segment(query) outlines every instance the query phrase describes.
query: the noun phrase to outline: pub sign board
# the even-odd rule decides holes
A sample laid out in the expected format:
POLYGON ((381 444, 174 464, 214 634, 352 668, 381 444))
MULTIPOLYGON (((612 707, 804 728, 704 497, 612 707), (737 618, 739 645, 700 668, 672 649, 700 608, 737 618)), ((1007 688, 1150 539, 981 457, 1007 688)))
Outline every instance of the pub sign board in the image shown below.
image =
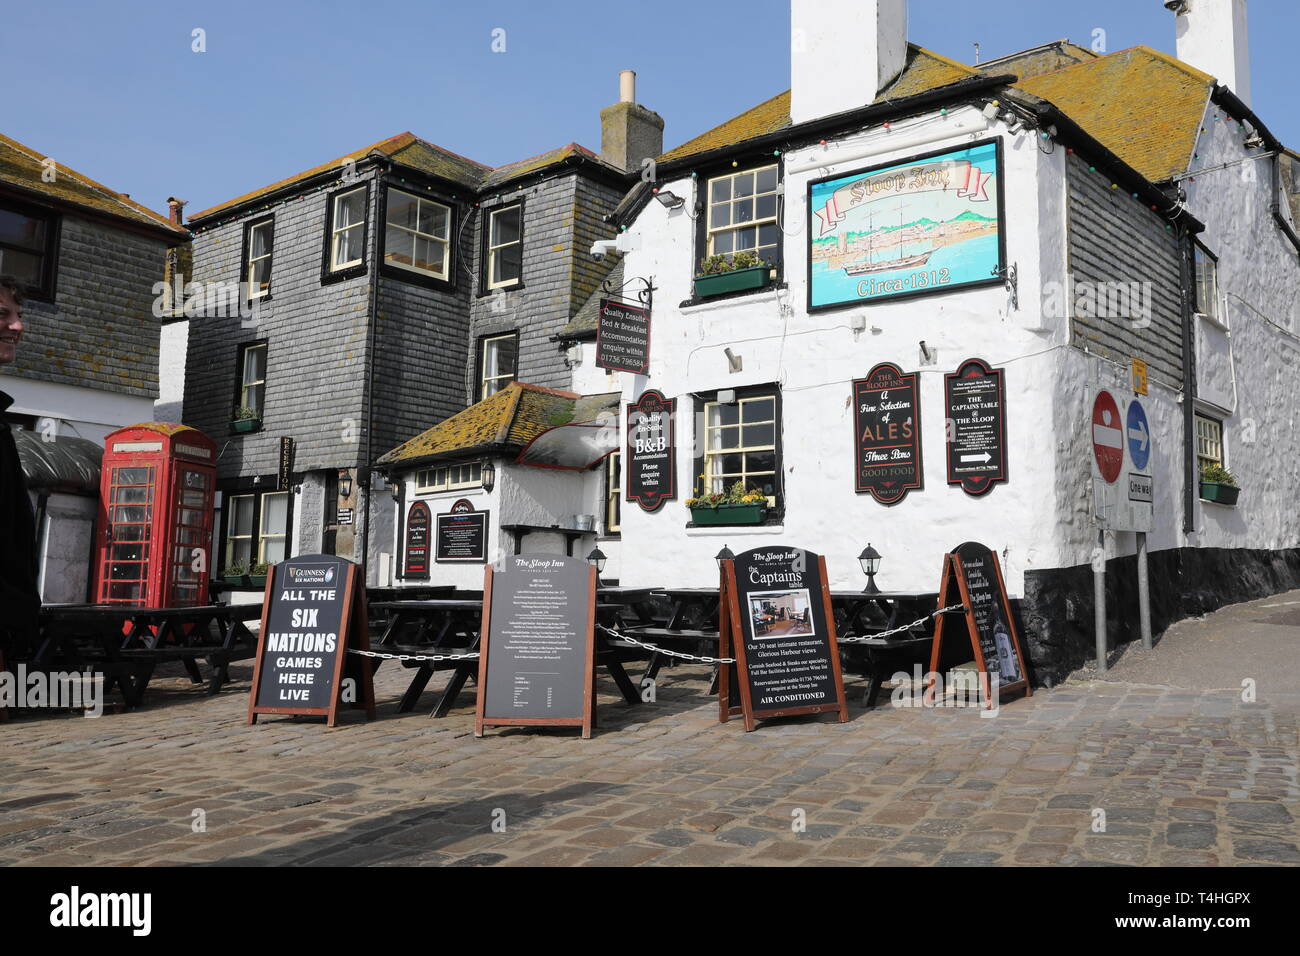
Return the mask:
POLYGON ((430 536, 432 528, 431 511, 424 501, 416 501, 409 507, 406 525, 404 579, 427 580, 430 576, 430 536))
POLYGON ((968 495, 983 496, 998 483, 1008 481, 1007 459, 1005 370, 991 367, 977 357, 963 363, 956 372, 945 376, 946 417, 948 422, 946 439, 948 484, 959 484, 968 495))
POLYGON ((539 554, 506 557, 498 568, 486 567, 479 663, 475 736, 482 737, 486 726, 580 726, 583 738, 590 737, 594 719, 594 678, 596 570, 585 560, 557 555, 539 554))
POLYGON ((855 432, 856 492, 869 493, 881 504, 892 505, 902 500, 909 490, 923 488, 923 470, 919 378, 917 373, 904 374, 898 366, 884 362, 871 370, 866 378, 853 382, 855 432))
POLYGON ((267 581, 247 722, 255 724, 258 714, 307 715, 326 716, 328 726, 335 726, 340 703, 365 709, 369 718, 375 717, 370 659, 348 654, 349 649, 369 650, 369 640, 365 593, 357 565, 331 555, 308 555, 288 559, 274 567, 267 581), (351 687, 345 687, 345 676, 352 679, 351 687))
POLYGON ((437 515, 436 525, 436 563, 484 563, 487 559, 487 532, 490 511, 475 511, 473 504, 467 499, 459 499, 452 506, 450 512, 437 515))
POLYGON ((651 309, 611 299, 601 299, 597 324, 596 351, 595 366, 612 371, 622 371, 643 375, 648 374, 651 331, 651 309))
POLYGON ((676 497, 675 483, 676 463, 675 399, 667 399, 657 390, 647 390, 635 404, 629 404, 627 411, 626 447, 627 499, 636 502, 646 512, 656 512, 666 501, 676 497))
POLYGON ((735 656, 736 665, 722 665, 719 679, 720 719, 725 722, 736 709, 732 705, 731 679, 736 680, 746 731, 753 731, 757 720, 792 715, 837 712, 841 723, 847 720, 847 709, 824 558, 801 548, 770 546, 748 551, 724 563, 725 629, 720 657, 735 656))
MULTIPOLYGON (((990 691, 988 706, 996 704, 991 689, 996 681, 997 695, 1023 690, 1026 696, 1031 695, 1021 646, 997 555, 979 542, 966 542, 946 555, 940 587, 940 608, 960 604, 974 660, 981 674, 986 674, 990 691)), ((949 615, 940 614, 936 627, 931 655, 930 671, 937 674, 944 658, 942 641, 949 615)))

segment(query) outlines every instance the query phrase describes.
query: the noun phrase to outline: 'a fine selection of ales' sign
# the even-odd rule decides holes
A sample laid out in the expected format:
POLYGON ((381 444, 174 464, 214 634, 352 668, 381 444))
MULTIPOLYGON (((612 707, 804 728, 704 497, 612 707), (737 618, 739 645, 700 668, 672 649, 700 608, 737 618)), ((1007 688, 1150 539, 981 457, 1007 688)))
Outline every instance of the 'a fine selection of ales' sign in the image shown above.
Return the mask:
POLYGON ((855 433, 855 488, 858 493, 869 493, 880 503, 890 505, 901 501, 909 490, 923 488, 923 477, 919 377, 917 373, 904 374, 899 367, 890 363, 881 363, 871 370, 866 378, 853 382, 855 433))

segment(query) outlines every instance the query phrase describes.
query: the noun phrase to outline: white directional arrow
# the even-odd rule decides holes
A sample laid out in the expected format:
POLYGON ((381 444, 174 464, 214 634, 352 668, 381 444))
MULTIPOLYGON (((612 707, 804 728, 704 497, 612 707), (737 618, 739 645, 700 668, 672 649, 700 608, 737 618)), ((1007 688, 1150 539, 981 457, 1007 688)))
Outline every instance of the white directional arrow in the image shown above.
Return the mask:
POLYGON ((981 455, 961 455, 961 462, 982 462, 986 464, 991 461, 991 456, 987 451, 981 455))
POLYGON ((1130 428, 1128 431, 1129 438, 1139 442, 1139 446, 1142 451, 1146 451, 1148 446, 1149 436, 1145 421, 1139 421, 1137 429, 1130 428))

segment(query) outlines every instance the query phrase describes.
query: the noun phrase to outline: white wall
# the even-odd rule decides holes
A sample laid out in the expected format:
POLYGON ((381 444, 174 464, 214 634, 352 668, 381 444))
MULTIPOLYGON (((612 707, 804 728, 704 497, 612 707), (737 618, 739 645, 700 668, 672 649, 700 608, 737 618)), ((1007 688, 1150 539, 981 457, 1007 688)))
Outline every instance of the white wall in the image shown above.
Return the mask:
POLYGON ((0 389, 9 393, 15 400, 9 412, 57 420, 57 435, 68 434, 94 441, 101 445, 108 433, 124 426, 154 421, 154 407, 152 399, 125 395, 87 388, 4 375, 0 377, 0 389))

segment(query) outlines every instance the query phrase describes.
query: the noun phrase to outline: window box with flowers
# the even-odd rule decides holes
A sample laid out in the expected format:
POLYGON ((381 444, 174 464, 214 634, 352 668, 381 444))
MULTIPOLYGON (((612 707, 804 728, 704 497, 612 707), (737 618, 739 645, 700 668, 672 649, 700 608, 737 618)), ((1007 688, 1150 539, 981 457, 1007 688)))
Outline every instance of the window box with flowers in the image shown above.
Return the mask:
POLYGON ((259 431, 263 425, 260 414, 254 409, 244 406, 235 410, 231 427, 234 432, 243 434, 259 431))
POLYGON ((228 566, 222 573, 221 578, 226 584, 247 587, 264 587, 268 571, 268 565, 263 563, 255 564, 247 568, 241 562, 228 566))
POLYGON ((734 256, 722 255, 713 255, 701 261, 701 272, 694 277, 694 290, 697 298, 706 298, 736 292, 763 289, 771 282, 772 267, 754 252, 738 252, 734 256))
POLYGON ((727 492, 701 495, 687 499, 686 504, 690 510, 693 524, 702 526, 741 525, 759 525, 765 520, 768 508, 768 497, 759 489, 746 490, 742 482, 738 481, 727 492))
POLYGON ((1219 465, 1209 464, 1202 468, 1200 479, 1200 497, 1205 500, 1228 506, 1235 505, 1241 492, 1236 478, 1226 469, 1219 465))

